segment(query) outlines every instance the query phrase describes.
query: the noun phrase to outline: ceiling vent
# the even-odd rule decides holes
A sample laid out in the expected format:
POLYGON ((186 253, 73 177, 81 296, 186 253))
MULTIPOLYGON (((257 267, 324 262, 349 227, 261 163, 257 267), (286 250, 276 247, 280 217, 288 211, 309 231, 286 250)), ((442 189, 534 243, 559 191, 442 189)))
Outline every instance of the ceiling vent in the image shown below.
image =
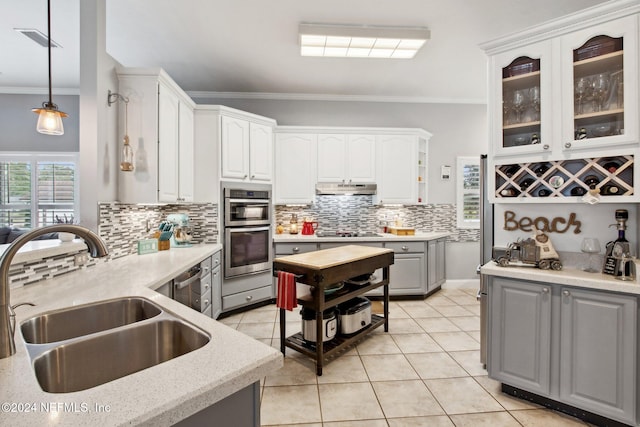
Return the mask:
MULTIPOLYGON (((15 28, 14 30, 24 35, 37 43, 43 47, 48 47, 48 39, 47 35, 36 29, 26 28, 15 28)), ((60 47, 62 46, 53 40, 51 40, 51 47, 54 48, 60 47)))

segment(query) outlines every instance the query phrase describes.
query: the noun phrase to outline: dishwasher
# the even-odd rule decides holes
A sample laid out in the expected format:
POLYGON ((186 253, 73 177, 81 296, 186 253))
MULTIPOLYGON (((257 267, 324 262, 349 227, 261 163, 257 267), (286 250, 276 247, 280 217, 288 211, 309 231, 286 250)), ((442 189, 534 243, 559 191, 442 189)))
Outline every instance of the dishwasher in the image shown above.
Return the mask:
POLYGON ((211 257, 207 259, 191 268, 173 279, 173 299, 200 312, 205 313, 211 304, 212 300, 211 283, 211 276, 209 273, 211 270, 211 257))

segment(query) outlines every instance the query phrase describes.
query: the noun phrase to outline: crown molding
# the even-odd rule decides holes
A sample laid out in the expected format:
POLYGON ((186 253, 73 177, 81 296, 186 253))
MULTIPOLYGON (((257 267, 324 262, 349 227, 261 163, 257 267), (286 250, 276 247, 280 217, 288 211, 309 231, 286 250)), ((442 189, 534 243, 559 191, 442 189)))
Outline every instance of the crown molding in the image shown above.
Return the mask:
POLYGON ((230 99, 276 100, 317 101, 361 102, 403 103, 436 104, 475 104, 486 105, 487 100, 478 98, 447 98, 425 97, 399 96, 363 95, 316 94, 294 93, 241 92, 192 91, 187 91, 188 95, 195 100, 199 98, 230 99))

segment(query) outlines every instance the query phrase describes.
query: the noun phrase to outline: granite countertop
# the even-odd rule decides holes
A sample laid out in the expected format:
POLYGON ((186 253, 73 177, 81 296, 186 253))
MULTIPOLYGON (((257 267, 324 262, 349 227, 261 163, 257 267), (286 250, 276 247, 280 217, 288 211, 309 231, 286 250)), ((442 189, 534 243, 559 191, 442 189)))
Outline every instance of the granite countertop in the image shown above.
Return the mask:
POLYGON ((34 302, 36 307, 21 306, 17 310, 17 323, 46 311, 118 297, 138 296, 146 298, 207 332, 212 339, 204 347, 166 362, 90 389, 71 393, 53 394, 42 391, 37 381, 19 329, 15 332, 17 354, 0 360, 0 402, 4 403, 1 418, 3 424, 15 426, 52 425, 141 425, 160 426, 173 424, 215 403, 262 378, 283 365, 282 354, 275 349, 230 328, 152 290, 221 249, 221 245, 195 245, 189 248, 178 248, 147 255, 132 255, 103 263, 53 279, 11 290, 11 303, 34 302), (52 402, 59 411, 46 411, 52 402), (109 410, 97 410, 101 406, 108 405, 109 410))
MULTIPOLYGON (((538 268, 529 266, 516 266, 500 267, 495 262, 491 261, 482 266, 481 271, 482 274, 509 278, 533 281, 601 290, 640 295, 640 284, 637 279, 634 281, 622 281, 614 278, 613 276, 600 273, 591 273, 583 271, 574 266, 564 266, 562 270, 558 271, 548 270, 542 270, 538 268)), ((635 260, 636 264, 636 271, 640 273, 640 266, 638 260, 635 260)))
POLYGON ((405 241, 426 241, 435 240, 440 238, 450 236, 450 232, 418 232, 414 235, 410 236, 400 236, 388 233, 379 233, 381 236, 365 237, 319 237, 315 235, 290 234, 286 233, 273 235, 273 239, 274 243, 302 243, 341 242, 348 244, 358 242, 382 242, 405 241))

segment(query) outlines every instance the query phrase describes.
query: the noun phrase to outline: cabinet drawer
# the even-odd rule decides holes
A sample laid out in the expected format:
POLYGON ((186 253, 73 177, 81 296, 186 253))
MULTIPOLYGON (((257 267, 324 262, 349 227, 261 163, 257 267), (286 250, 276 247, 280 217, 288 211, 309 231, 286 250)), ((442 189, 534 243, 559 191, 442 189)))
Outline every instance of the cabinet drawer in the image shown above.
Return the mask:
POLYGON ((421 253, 425 251, 425 246, 424 242, 412 242, 407 241, 403 242, 385 242, 385 247, 392 250, 397 253, 421 253))
POLYGON ((272 289, 271 286, 264 287, 223 297, 222 300, 222 309, 226 311, 240 306, 250 304, 267 299, 271 298, 271 293, 272 289))
POLYGON ((383 248, 383 242, 350 242, 352 243, 346 242, 329 242, 327 243, 323 243, 319 244, 319 249, 328 249, 348 245, 355 245, 372 247, 383 248))
POLYGON ((212 257, 208 257, 200 263, 200 267, 202 271, 202 276, 208 275, 211 272, 212 268, 212 257))
POLYGON ((276 255, 289 255, 309 252, 317 250, 317 244, 313 243, 279 243, 275 245, 275 251, 276 255))
POLYGON ((221 252, 217 252, 211 256, 211 264, 212 271, 221 265, 221 252))

